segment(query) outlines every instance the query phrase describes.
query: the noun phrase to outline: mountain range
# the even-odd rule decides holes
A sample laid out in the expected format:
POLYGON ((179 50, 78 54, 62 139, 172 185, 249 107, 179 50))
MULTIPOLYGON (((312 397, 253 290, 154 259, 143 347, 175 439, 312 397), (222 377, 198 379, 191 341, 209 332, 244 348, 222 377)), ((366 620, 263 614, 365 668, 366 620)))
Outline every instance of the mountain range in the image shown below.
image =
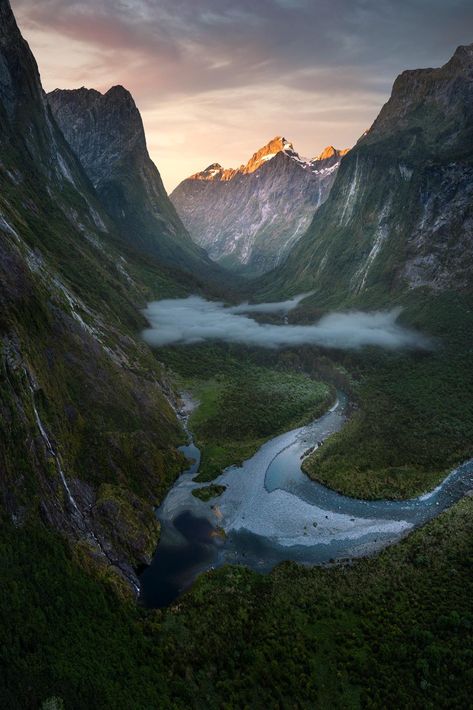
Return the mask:
POLYGON ((348 151, 327 147, 321 155, 311 160, 302 159, 292 144, 283 137, 278 136, 254 154, 248 162, 237 169, 225 169, 217 163, 181 182, 170 197, 193 239, 206 250, 211 257, 229 268, 252 275, 264 273, 279 265, 308 228, 315 212, 328 197, 342 158, 348 151))
MULTIPOLYGON (((281 432, 285 415, 299 428, 298 401, 311 389, 345 389, 351 401, 346 424, 335 436, 303 453, 316 480, 342 493, 370 498, 405 497, 473 455, 472 373, 473 199, 473 45, 459 47, 445 67, 403 72, 374 124, 349 152, 328 148, 315 159, 305 161, 285 138, 276 137, 236 171, 215 164, 180 184, 169 199, 148 152, 141 117, 130 92, 118 85, 104 94, 91 89, 43 91, 36 62, 16 23, 9 0, 0 0, 0 535, 2 653, 0 663, 1 706, 60 710, 66 707, 346 707, 468 707, 471 673, 471 494, 465 481, 465 500, 419 530, 377 556, 319 569, 284 562, 268 576, 236 564, 208 572, 170 608, 146 610, 137 603, 141 571, 153 558, 161 530, 154 511, 188 463, 179 449, 186 439, 173 382, 192 384, 204 403, 196 415, 219 474, 225 462, 246 459, 254 444, 281 432), (280 350, 205 343, 151 350, 140 336, 147 323, 142 311, 149 301, 199 295, 233 304, 237 297, 262 301, 310 292, 293 311, 268 306, 257 317, 262 328, 313 321, 332 310, 403 308, 402 322, 439 338, 430 351, 330 350, 307 346, 280 350)), ((207 565, 201 543, 221 545, 220 509, 214 505, 215 528, 203 519, 181 519, 173 532, 191 543, 190 565, 207 565)), ((228 314, 230 323, 253 308, 246 303, 228 314)), ((219 495, 218 484, 198 490, 206 496, 219 495)), ((164 556, 164 565, 174 566, 173 546, 164 556)), ((250 544, 265 552, 257 534, 250 544)), ((187 476, 181 494, 190 494, 187 476)))
MULTIPOLYGON (((158 171, 148 156, 141 118, 130 93, 118 86, 103 95, 93 90, 43 92, 35 59, 20 34, 8 1, 0 0, 0 163, 1 389, 0 393, 2 477, 0 484, 3 509, 16 522, 37 514, 67 535, 88 541, 90 555, 112 569, 127 584, 137 584, 133 567, 148 560, 156 535, 152 507, 180 468, 177 446, 181 436, 165 371, 137 334, 146 323, 139 309, 152 297, 181 295, 207 287, 217 293, 232 280, 194 244, 164 190, 158 171)), ((471 291, 473 214, 473 45, 460 48, 443 68, 405 72, 396 80, 391 97, 372 126, 349 153, 329 148, 315 160, 304 161, 287 140, 278 136, 236 171, 214 165, 180 185, 171 198, 192 233, 205 215, 209 227, 207 248, 215 258, 262 272, 286 258, 285 263, 255 282, 253 294, 259 298, 312 289, 319 304, 382 303, 396 294, 417 289, 471 291), (196 206, 187 213, 182 204, 196 206)))

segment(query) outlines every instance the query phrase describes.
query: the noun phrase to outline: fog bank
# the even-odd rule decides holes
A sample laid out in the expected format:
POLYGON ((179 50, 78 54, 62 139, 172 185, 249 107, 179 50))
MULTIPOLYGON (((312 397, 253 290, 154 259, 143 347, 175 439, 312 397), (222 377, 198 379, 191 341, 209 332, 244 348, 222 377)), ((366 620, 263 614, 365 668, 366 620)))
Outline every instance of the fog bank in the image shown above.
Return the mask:
POLYGON ((266 324, 256 322, 248 313, 286 313, 295 308, 306 295, 301 295, 289 301, 249 306, 245 304, 228 308, 219 302, 211 302, 197 296, 185 298, 151 302, 143 312, 151 326, 142 332, 147 343, 155 347, 176 344, 193 344, 213 340, 270 348, 310 345, 341 349, 355 349, 368 345, 390 349, 411 348, 428 348, 429 341, 420 334, 403 327, 396 322, 400 313, 399 309, 367 313, 358 311, 328 314, 313 325, 266 324))

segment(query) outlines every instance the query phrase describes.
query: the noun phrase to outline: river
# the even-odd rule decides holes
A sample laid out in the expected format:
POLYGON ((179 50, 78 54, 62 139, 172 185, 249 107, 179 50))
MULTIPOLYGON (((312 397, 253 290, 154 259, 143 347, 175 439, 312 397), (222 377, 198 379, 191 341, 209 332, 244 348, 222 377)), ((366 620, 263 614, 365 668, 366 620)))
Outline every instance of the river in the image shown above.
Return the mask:
POLYGON ((301 470, 301 461, 308 449, 320 445, 330 435, 340 430, 345 421, 346 396, 339 391, 336 403, 327 413, 309 425, 287 432, 268 441, 244 465, 227 468, 214 483, 226 486, 225 493, 209 502, 204 502, 192 495, 192 489, 202 486, 193 481, 199 468, 200 452, 192 441, 181 449, 193 463, 178 479, 156 512, 161 524, 161 539, 151 565, 141 575, 141 600, 147 607, 162 607, 169 604, 187 589, 201 572, 226 564, 242 564, 256 571, 267 572, 280 562, 290 560, 309 566, 367 555, 397 541, 414 528, 428 521, 473 489, 473 459, 452 471, 435 490, 413 499, 404 501, 366 501, 347 497, 309 479, 301 470))

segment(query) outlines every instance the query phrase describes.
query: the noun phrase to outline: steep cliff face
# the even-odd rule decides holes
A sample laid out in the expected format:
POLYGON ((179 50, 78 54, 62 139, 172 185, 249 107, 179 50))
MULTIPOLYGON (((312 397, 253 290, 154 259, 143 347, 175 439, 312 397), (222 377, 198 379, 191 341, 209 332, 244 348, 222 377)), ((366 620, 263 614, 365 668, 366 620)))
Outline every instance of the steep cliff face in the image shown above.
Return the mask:
MULTIPOLYGON (((136 334, 144 324, 138 308, 146 297, 141 260, 129 249, 126 260, 117 249, 116 227, 104 211, 91 184, 57 126, 43 92, 34 58, 21 36, 7 0, 0 1, 0 516, 18 526, 39 519, 68 536, 74 548, 130 586, 137 585, 133 567, 147 560, 157 535, 152 507, 179 469, 180 459, 175 449, 182 435, 169 401, 170 393, 163 370, 136 334)), ((160 271, 148 266, 153 281, 164 289, 175 288, 160 271)))
POLYGON ((185 270, 197 271, 216 270, 203 250, 193 243, 167 195, 158 170, 148 154, 142 119, 130 93, 121 86, 115 86, 105 94, 84 88, 77 90, 55 90, 47 96, 54 115, 66 138, 92 182, 103 205, 109 215, 119 227, 123 238, 128 244, 158 258, 165 264, 185 270))
POLYGON ((289 287, 295 291, 314 287, 324 299, 380 297, 384 294, 425 287, 436 291, 469 289, 472 285, 473 241, 473 45, 458 48, 451 60, 441 68, 406 71, 395 81, 391 97, 372 126, 342 163, 329 198, 316 215, 309 229, 282 268, 267 285, 268 289, 289 287))
POLYGON ((262 273, 273 268, 283 261, 290 250, 307 229, 316 210, 327 198, 342 157, 348 151, 338 151, 330 147, 319 157, 309 161, 302 159, 291 144, 284 137, 276 137, 252 156, 248 163, 237 169, 225 169, 216 164, 182 182, 171 195, 171 199, 194 240, 206 249, 212 258, 235 269, 243 269, 249 273, 262 273))

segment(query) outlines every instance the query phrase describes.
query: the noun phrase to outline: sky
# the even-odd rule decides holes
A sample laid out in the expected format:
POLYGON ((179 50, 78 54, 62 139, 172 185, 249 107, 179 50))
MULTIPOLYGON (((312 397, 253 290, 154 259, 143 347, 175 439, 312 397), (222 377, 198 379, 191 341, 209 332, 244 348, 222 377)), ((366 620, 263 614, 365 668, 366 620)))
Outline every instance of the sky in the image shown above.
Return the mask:
POLYGON ((325 146, 350 147, 371 124, 389 95, 394 78, 404 69, 443 65, 459 44, 473 43, 473 2, 469 0, 10 0, 21 29, 36 56, 45 89, 89 87, 104 91, 119 83, 131 90, 144 120, 150 154, 157 165, 169 192, 183 179, 217 161, 225 167, 237 167, 277 134, 288 138, 303 157, 315 157, 325 146))

